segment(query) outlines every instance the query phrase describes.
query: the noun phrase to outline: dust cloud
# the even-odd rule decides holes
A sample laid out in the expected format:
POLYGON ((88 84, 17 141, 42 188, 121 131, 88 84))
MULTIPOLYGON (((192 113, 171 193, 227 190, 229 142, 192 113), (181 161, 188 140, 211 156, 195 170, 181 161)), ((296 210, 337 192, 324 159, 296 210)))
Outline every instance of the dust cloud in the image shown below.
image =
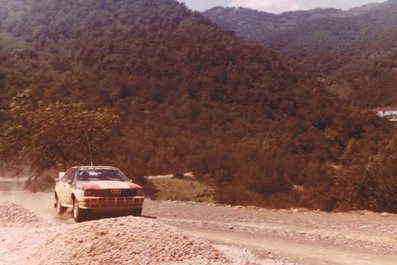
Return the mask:
POLYGON ((54 196, 52 191, 44 192, 31 192, 24 190, 25 182, 20 180, 13 180, 2 178, 0 181, 0 202, 5 201, 12 202, 20 206, 32 211, 42 218, 49 220, 53 220, 57 219, 65 221, 71 219, 71 216, 67 214, 61 217, 57 216, 56 212, 54 208, 54 196))

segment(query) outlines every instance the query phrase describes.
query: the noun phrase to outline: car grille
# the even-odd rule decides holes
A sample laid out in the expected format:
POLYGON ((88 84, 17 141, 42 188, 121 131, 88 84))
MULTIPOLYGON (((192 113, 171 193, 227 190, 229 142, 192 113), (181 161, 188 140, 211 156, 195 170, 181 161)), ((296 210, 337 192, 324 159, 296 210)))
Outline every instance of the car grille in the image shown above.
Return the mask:
POLYGON ((85 192, 85 196, 100 197, 131 197, 136 196, 137 191, 133 189, 99 189, 97 190, 88 190, 85 192))
POLYGON ((90 208, 111 208, 115 209, 119 208, 123 209, 128 208, 130 209, 135 208, 142 208, 143 200, 142 198, 122 197, 109 197, 105 198, 88 198, 84 199, 84 206, 90 208))

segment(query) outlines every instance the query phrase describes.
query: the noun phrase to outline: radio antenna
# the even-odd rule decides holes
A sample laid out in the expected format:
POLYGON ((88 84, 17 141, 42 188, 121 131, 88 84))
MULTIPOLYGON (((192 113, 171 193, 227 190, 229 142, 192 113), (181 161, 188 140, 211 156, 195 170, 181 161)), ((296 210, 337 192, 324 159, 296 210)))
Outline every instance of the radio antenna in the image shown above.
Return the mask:
POLYGON ((87 132, 88 131, 84 130, 85 134, 85 137, 87 142, 90 158, 91 167, 92 166, 94 166, 93 161, 92 153, 91 151, 91 147, 87 132))

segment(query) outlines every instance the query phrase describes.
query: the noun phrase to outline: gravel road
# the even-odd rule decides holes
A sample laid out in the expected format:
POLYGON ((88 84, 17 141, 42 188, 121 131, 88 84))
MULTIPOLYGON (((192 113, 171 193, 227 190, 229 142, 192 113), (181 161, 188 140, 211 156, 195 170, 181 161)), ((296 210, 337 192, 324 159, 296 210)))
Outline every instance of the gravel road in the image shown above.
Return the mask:
POLYGON ((158 219, 205 239, 220 243, 246 247, 252 250, 259 256, 271 256, 284 259, 303 264, 378 264, 397 264, 397 215, 385 213, 375 213, 367 211, 343 213, 327 213, 302 209, 274 210, 255 208, 222 206, 192 203, 147 201, 145 214, 158 217, 158 219))
POLYGON ((270 265, 315 264, 393 264, 397 264, 397 215, 364 211, 347 213, 326 213, 301 209, 275 210, 165 201, 161 202, 146 200, 142 218, 126 217, 99 219, 76 225, 68 214, 62 219, 56 217, 52 204, 52 194, 12 193, 0 193, 0 200, 10 200, 15 203, 0 203, 0 265, 34 264, 41 265, 65 263, 70 258, 74 264, 107 264, 111 260, 113 264, 266 264, 270 265), (32 213, 19 206, 31 209, 32 213))

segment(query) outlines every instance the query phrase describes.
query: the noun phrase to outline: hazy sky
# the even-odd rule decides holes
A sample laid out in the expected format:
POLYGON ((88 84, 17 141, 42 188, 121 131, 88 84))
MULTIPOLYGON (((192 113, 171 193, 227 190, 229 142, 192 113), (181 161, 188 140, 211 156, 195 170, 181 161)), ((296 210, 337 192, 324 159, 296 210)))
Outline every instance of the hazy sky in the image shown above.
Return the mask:
POLYGON ((240 6, 259 10, 274 13, 280 13, 286 11, 302 10, 306 9, 321 8, 327 8, 332 7, 340 9, 347 9, 353 7, 357 7, 365 4, 377 2, 383 2, 386 0, 317 0, 177 0, 180 2, 185 2, 186 6, 194 10, 202 11, 210 8, 216 6, 240 6))

